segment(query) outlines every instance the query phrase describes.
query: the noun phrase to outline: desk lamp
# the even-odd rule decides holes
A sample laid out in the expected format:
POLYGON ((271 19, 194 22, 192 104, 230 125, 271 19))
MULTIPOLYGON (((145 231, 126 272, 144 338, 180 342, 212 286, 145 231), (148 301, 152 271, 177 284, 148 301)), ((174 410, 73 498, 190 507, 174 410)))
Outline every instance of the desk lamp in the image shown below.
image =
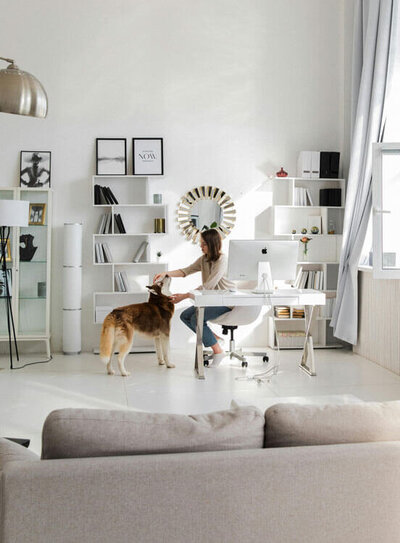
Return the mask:
POLYGON ((12 338, 14 342, 17 360, 19 360, 19 356, 15 330, 12 306, 12 298, 9 285, 7 271, 7 262, 11 260, 11 251, 9 251, 9 239, 11 227, 19 227, 28 226, 29 206, 29 201, 13 200, 0 200, 0 259, 3 288, 3 298, 5 298, 7 319, 10 365, 10 369, 13 369, 12 356, 12 338))

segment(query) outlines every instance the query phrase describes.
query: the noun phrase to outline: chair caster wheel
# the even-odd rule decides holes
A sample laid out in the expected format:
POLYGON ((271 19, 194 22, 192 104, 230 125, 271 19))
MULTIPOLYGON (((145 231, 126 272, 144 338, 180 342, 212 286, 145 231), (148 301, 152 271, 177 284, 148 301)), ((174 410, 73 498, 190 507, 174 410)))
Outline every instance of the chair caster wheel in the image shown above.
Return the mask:
POLYGON ((243 368, 248 367, 248 362, 246 361, 242 361, 242 364, 241 364, 243 368))
POLYGON ((264 357, 263 355, 263 362, 265 363, 269 362, 269 358, 266 354, 264 357))
POLYGON ((208 367, 209 365, 209 360, 207 359, 206 358, 203 362, 205 367, 208 367))

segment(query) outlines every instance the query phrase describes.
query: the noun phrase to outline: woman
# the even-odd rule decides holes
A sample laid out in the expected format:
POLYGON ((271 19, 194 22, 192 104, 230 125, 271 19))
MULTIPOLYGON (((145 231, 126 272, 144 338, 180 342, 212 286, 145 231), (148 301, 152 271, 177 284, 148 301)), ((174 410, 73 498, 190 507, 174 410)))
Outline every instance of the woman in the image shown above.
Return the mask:
MULTIPOLYGON (((202 285, 197 288, 200 290, 227 290, 235 288, 233 283, 226 278, 227 260, 226 256, 221 252, 222 243, 220 235, 218 231, 214 229, 209 229, 202 233, 200 239, 200 245, 203 255, 188 267, 176 270, 159 273, 154 278, 154 282, 168 274, 171 277, 183 277, 201 271, 202 275, 202 285)), ((205 347, 211 347, 213 354, 213 363, 211 367, 217 367, 226 355, 219 344, 218 339, 207 325, 207 321, 215 319, 221 315, 231 310, 231 308, 222 306, 223 307, 205 307, 204 315, 203 334, 203 343, 205 347)), ((183 311, 180 318, 193 332, 196 332, 196 311, 194 305, 183 311)), ((187 298, 193 298, 193 294, 187 292, 172 295, 171 299, 174 304, 178 303, 187 298)))

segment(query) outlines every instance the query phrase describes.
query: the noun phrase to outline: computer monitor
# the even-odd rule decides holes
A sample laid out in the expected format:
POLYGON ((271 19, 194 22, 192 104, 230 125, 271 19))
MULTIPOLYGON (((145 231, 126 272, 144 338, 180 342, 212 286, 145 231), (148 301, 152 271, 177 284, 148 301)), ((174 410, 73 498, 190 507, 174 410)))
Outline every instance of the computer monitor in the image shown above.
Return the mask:
POLYGON ((248 281, 257 280, 260 289, 262 274, 264 270, 262 263, 269 263, 272 280, 295 280, 296 276, 296 266, 298 258, 298 241, 280 240, 230 240, 229 245, 228 268, 227 276, 232 280, 241 280, 248 281))

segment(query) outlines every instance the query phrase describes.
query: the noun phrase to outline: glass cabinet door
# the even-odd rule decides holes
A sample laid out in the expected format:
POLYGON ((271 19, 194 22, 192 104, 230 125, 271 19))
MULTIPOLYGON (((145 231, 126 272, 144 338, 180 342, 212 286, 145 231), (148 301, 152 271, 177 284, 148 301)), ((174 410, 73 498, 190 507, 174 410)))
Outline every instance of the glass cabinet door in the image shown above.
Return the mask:
MULTIPOLYGON (((6 284, 3 270, 0 267, 0 336, 7 336, 8 332, 7 323, 6 298, 6 284)), ((6 265, 7 269, 7 277, 10 296, 12 298, 14 278, 14 269, 15 263, 13 259, 15 255, 14 250, 14 245, 13 232, 11 229, 10 238, 7 247, 6 265)), ((14 189, 0 189, 0 199, 5 200, 10 200, 14 199, 14 189)))
POLYGON ((18 335, 44 335, 46 331, 47 286, 46 282, 48 261, 48 223, 47 219, 48 207, 48 191, 31 190, 21 190, 20 195, 21 200, 26 200, 30 201, 29 210, 29 226, 20 228, 19 237, 19 258, 18 281, 19 296, 18 319, 18 335))

